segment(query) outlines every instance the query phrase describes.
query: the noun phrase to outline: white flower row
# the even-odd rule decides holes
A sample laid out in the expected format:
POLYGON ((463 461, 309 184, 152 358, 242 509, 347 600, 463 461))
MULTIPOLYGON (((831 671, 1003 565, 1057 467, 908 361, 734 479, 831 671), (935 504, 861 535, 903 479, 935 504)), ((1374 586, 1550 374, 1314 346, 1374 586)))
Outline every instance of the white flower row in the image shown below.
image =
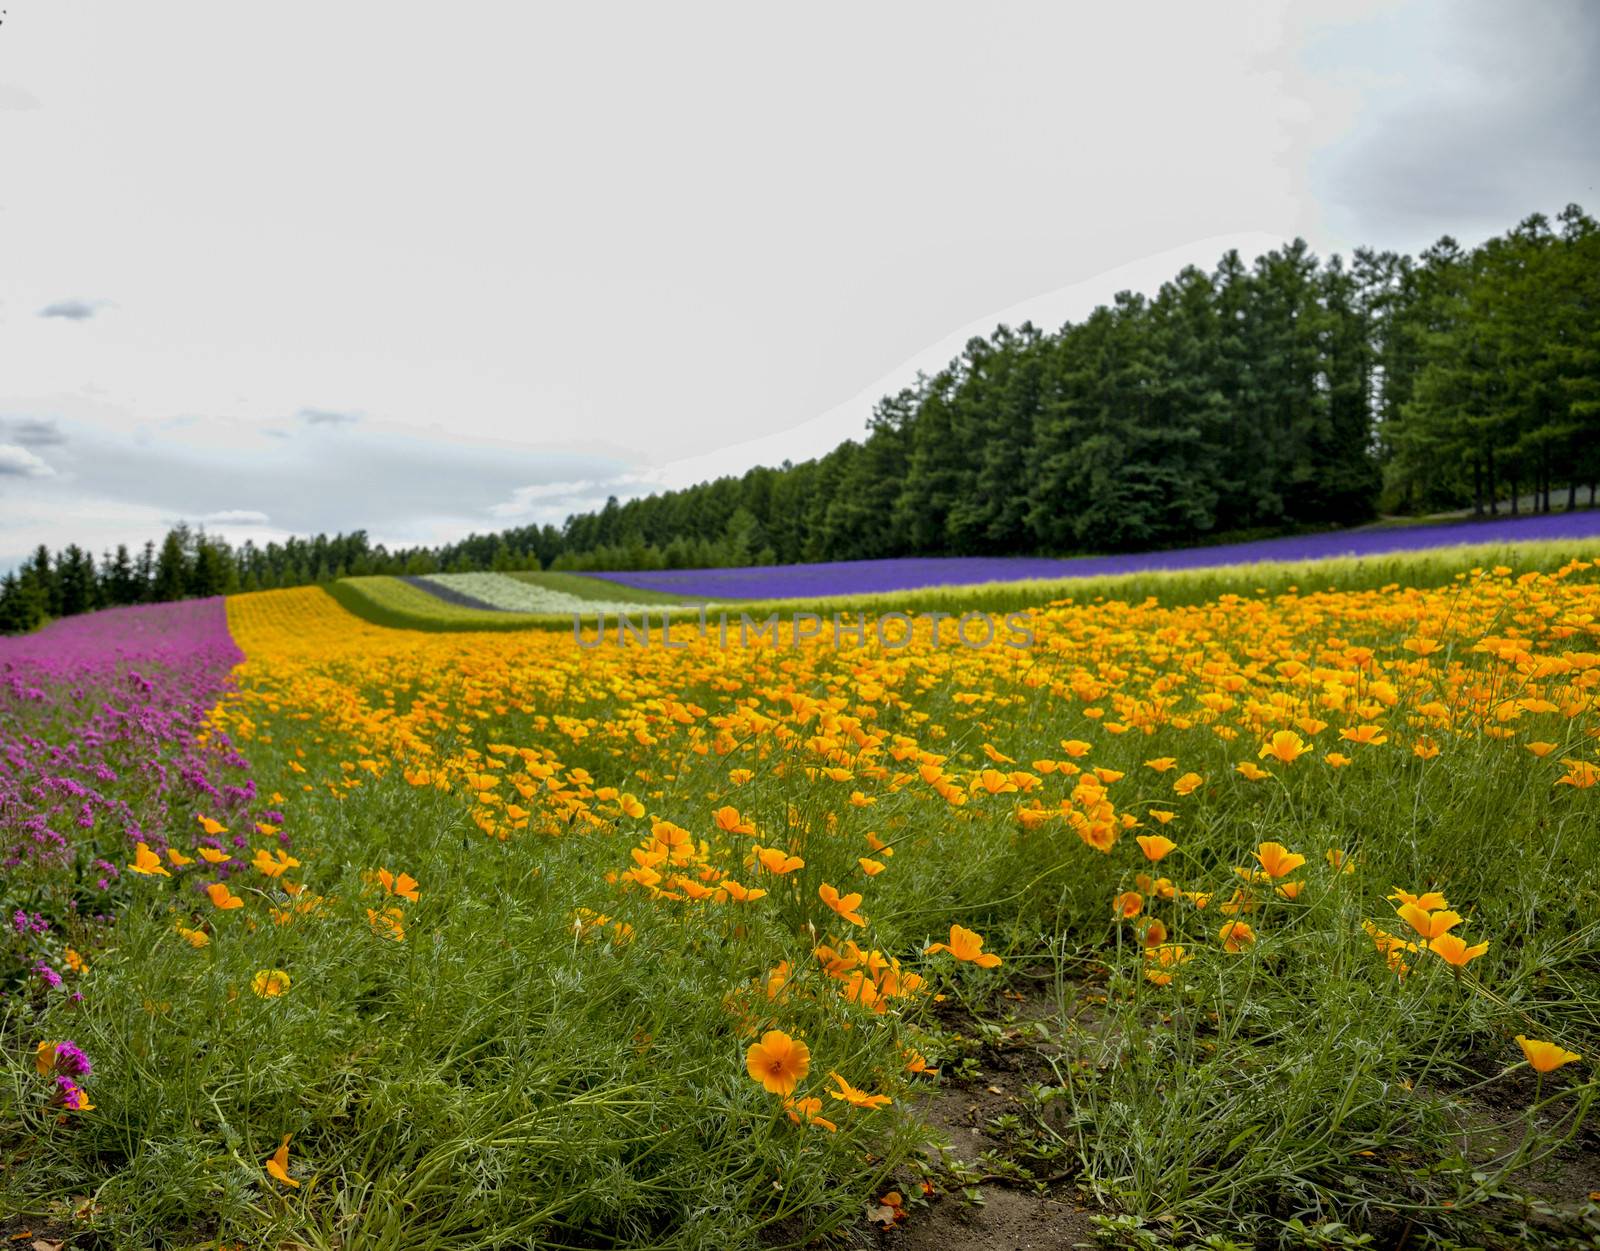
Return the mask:
POLYGON ((521 613, 562 615, 577 613, 587 615, 624 613, 643 614, 647 605, 615 601, 588 600, 560 591, 528 583, 497 573, 428 574, 423 580, 472 597, 501 610, 521 613))

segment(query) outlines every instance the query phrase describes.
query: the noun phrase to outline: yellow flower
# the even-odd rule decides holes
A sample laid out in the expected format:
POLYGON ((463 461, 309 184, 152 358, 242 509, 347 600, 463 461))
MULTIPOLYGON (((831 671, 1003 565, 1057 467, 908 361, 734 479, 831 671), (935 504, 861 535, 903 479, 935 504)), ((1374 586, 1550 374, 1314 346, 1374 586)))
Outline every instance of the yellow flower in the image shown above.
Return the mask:
POLYGON ((746 1065, 750 1076, 770 1092, 785 1096, 792 1094, 798 1084, 809 1072, 809 1049, 806 1044, 779 1030, 769 1030, 764 1033, 760 1041, 751 1045, 746 1053, 746 1065))
POLYGON ((210 942, 210 936, 202 931, 187 928, 181 924, 177 924, 176 931, 179 935, 192 946, 198 949, 207 946, 210 942))
POLYGON ((838 1073, 830 1071, 829 1077, 837 1083, 838 1089, 828 1092, 832 1098, 848 1103, 855 1107, 873 1110, 892 1103, 891 1096, 879 1094, 870 1094, 854 1087, 838 1073))
POLYGON ((1189 772, 1184 774, 1173 783, 1173 790, 1180 796, 1188 796, 1200 786, 1205 781, 1199 773, 1189 772))
POLYGON ((756 832, 754 825, 742 816, 736 807, 722 806, 713 813, 714 821, 718 828, 726 832, 753 836, 756 832))
POLYGON ((1552 1042, 1527 1038, 1519 1034, 1515 1038, 1531 1067, 1541 1074, 1550 1072, 1563 1065, 1583 1059, 1581 1055, 1567 1050, 1552 1042))
POLYGON ((1177 843, 1163 835, 1141 835, 1136 837, 1136 841, 1148 861, 1157 862, 1176 849, 1177 843))
POLYGON ((1268 877, 1275 880, 1283 877, 1305 864, 1305 856, 1290 852, 1282 844, 1274 842, 1262 842, 1253 854, 1268 877))
POLYGON ((139 875, 150 876, 156 875, 170 877, 170 872, 161 862, 160 858, 152 851, 144 841, 139 841, 136 845, 136 853, 134 861, 127 866, 129 870, 139 875))
POLYGON ((386 869, 380 869, 376 875, 386 894, 403 897, 414 903, 419 899, 419 883, 407 873, 401 872, 397 877, 386 869))
POLYGON ((1246 761, 1240 763, 1235 766, 1236 771, 1248 780, 1257 781, 1271 776, 1269 772, 1260 768, 1252 762, 1246 761))
POLYGON ((775 875, 784 875, 805 867, 805 862, 803 858, 789 854, 780 849, 756 847, 755 851, 756 857, 762 866, 775 875))
POLYGON ((1464 919, 1457 913, 1450 910, 1428 911, 1414 903, 1403 903, 1397 910, 1397 914, 1425 940, 1432 940, 1447 933, 1464 919))
POLYGON ((1490 944, 1486 941, 1470 947, 1465 941, 1453 934, 1444 933, 1427 941, 1425 945, 1427 949, 1455 967, 1465 967, 1470 961, 1484 955, 1490 944))
POLYGON ((1298 734, 1287 730, 1280 730, 1273 733, 1269 740, 1262 746, 1258 754, 1258 758, 1274 758, 1286 764, 1291 764, 1302 755, 1311 750, 1298 734))
POLYGON ((1257 935, 1248 923, 1241 921, 1231 921, 1222 926, 1219 932, 1219 939, 1230 954, 1238 954, 1257 940, 1257 935))
POLYGON ((867 923, 858 910, 863 898, 859 892, 854 892, 841 896, 838 889, 825 882, 819 888, 819 896, 824 904, 844 919, 858 926, 863 926, 867 923))
POLYGON ((281 996, 290 989, 291 981, 289 974, 282 969, 261 969, 256 972, 251 983, 251 989, 259 997, 267 998, 281 996))
POLYGON ((973 963, 983 968, 992 968, 1000 965, 1003 961, 997 954, 983 952, 984 938, 974 931, 952 924, 948 943, 934 943, 927 948, 926 955, 947 952, 959 961, 973 963))
POLYGON ((784 1106, 790 1120, 797 1124, 807 1123, 824 1129, 829 1132, 834 1132, 838 1129, 836 1123, 820 1115, 822 1104, 821 1099, 813 1096, 795 1100, 785 1097, 784 1106))
POLYGON ((367 918, 374 933, 383 938, 396 942, 404 942, 405 932, 403 924, 404 913, 397 907, 389 907, 380 912, 370 908, 366 909, 367 918))
POLYGON ((291 1139, 291 1134, 284 1134, 280 1146, 265 1163, 265 1168, 269 1175, 282 1184, 291 1187, 297 1188, 302 1184, 288 1175, 288 1145, 291 1139))

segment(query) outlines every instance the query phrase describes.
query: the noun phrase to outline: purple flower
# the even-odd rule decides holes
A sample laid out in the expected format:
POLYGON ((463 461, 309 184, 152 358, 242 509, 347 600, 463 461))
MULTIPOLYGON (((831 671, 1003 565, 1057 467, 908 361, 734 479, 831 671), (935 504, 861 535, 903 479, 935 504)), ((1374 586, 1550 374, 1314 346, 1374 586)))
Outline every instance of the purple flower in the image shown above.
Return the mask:
POLYGON ((74 1078, 88 1078, 92 1072, 92 1064, 80 1047, 73 1040, 63 1040, 55 1044, 55 1070, 74 1078))
POLYGON ((1468 544, 1520 543, 1534 540, 1600 537, 1600 512, 1585 511, 1512 518, 1506 517, 1420 526, 1376 527, 1155 552, 1060 559, 1033 557, 931 557, 716 569, 615 572, 598 575, 625 586, 678 593, 689 599, 791 598, 902 591, 929 587, 1027 579, 1061 579, 1162 570, 1195 569, 1261 561, 1299 561, 1342 556, 1366 556, 1468 544))
POLYGON ((87 1110, 91 1106, 85 1093, 71 1078, 64 1076, 56 1076, 57 1095, 63 1107, 75 1111, 87 1110))

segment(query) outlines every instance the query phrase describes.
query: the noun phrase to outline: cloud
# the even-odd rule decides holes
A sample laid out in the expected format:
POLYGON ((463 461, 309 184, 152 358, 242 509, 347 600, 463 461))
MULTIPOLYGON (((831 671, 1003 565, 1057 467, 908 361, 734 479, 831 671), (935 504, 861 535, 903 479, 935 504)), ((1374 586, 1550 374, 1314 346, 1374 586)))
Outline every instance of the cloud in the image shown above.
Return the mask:
POLYGON ((357 423, 360 419, 360 414, 306 407, 300 410, 298 415, 307 425, 345 425, 357 423))
POLYGON ((235 509, 224 509, 200 516, 199 521, 204 524, 233 525, 267 525, 271 518, 265 513, 257 510, 235 509))
POLYGON ((43 318, 56 318, 74 321, 83 321, 94 317, 104 302, 87 301, 76 299, 66 299, 49 304, 39 311, 39 316, 43 318))
POLYGON ((18 419, 8 423, 0 422, 0 430, 8 433, 17 444, 30 447, 54 446, 63 444, 67 441, 54 418, 48 419, 18 419))
POLYGON ((5 443, 0 445, 0 476, 41 477, 53 476, 55 472, 47 463, 21 445, 5 443))
POLYGON ((587 479, 516 486, 509 499, 490 506, 489 514, 498 521, 531 521, 555 523, 574 513, 592 511, 603 506, 607 498, 614 495, 624 499, 661 488, 659 477, 654 474, 626 473, 602 479, 587 479))

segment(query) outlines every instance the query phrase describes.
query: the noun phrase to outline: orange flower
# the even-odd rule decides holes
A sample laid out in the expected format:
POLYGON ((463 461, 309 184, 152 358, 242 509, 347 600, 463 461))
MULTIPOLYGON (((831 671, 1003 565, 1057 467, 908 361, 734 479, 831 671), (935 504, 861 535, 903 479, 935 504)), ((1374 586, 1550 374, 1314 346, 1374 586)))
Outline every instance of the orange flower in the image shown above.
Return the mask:
POLYGON ((1274 842, 1264 842, 1259 845, 1254 855, 1269 878, 1276 879, 1283 877, 1305 864, 1305 856, 1290 852, 1281 844, 1274 842))
POLYGON ((284 1134, 279 1147, 265 1163, 266 1170, 274 1179, 287 1186, 297 1188, 302 1184, 298 1181, 288 1175, 288 1145, 291 1139, 291 1134, 284 1134))
POLYGON ((403 897, 414 903, 419 900, 419 883, 407 873, 401 872, 397 877, 385 869, 379 869, 377 876, 386 893, 403 897))
POLYGON ((873 877, 883 872, 886 866, 883 862, 865 857, 858 857, 858 862, 864 874, 873 877))
POLYGON ((1426 948, 1455 967, 1465 967, 1470 961, 1483 955, 1489 947, 1488 941, 1469 947, 1465 941, 1453 934, 1445 933, 1426 942, 1426 948))
POLYGON ((1113 902, 1113 911, 1125 919, 1132 919, 1138 916, 1143 910, 1143 897, 1136 891, 1125 891, 1117 896, 1113 902))
POLYGON ((198 851, 200 856, 209 863, 215 864, 225 862, 232 858, 228 852, 208 847, 199 847, 198 851))
POLYGON ((1146 979, 1159 986, 1169 985, 1173 978, 1173 970, 1192 959, 1183 945, 1173 944, 1160 944, 1147 949, 1144 954, 1146 959, 1150 964, 1145 973, 1146 979))
POLYGON ((1169 810, 1150 809, 1146 814, 1163 825, 1170 823, 1178 814, 1169 810))
POLYGON ((169 862, 176 867, 185 867, 195 863, 194 859, 183 854, 173 847, 167 847, 166 852, 169 862))
POLYGON ((1144 761, 1144 766, 1160 773, 1168 771, 1177 766, 1177 759, 1173 757, 1160 757, 1144 761))
POLYGON ((1441 892, 1431 891, 1416 895, 1394 886, 1390 895, 1385 897, 1392 901, 1398 900, 1403 903, 1413 905, 1425 912, 1429 912, 1449 907, 1446 898, 1441 892))
POLYGON ((828 1092, 834 1099, 848 1103, 855 1107, 873 1110, 892 1103, 891 1096, 879 1094, 870 1094, 854 1087, 838 1073, 830 1071, 829 1077, 837 1083, 839 1090, 828 1092))
POLYGON ((1529 1065, 1536 1071, 1542 1074, 1550 1072, 1563 1065, 1583 1059, 1580 1054, 1566 1050, 1553 1042, 1531 1039, 1519 1034, 1514 1038, 1522 1050, 1529 1065))
POLYGON ((784 1106, 790 1120, 796 1124, 808 1123, 822 1128, 829 1132, 834 1132, 838 1129, 836 1123, 820 1115, 822 1103, 819 1097, 808 1097, 797 1100, 785 1097, 784 1106))
POLYGON ((957 961, 970 962, 984 968, 998 967, 1003 961, 997 954, 983 952, 984 938, 974 931, 952 924, 948 943, 933 943, 926 950, 927 955, 948 951, 957 961))
POLYGON ((781 849, 756 847, 755 852, 756 857, 764 868, 776 875, 784 875, 805 867, 805 862, 801 857, 789 855, 781 849))
POLYGON ((819 888, 819 896, 824 904, 844 919, 858 926, 863 926, 867 923, 858 910, 863 897, 858 891, 841 896, 838 889, 825 882, 819 888))
POLYGON ((1192 771, 1184 774, 1173 783, 1173 790, 1180 796, 1187 796, 1197 789, 1204 781, 1202 776, 1192 771))
POLYGON ((1258 758, 1272 757, 1286 764, 1291 764, 1302 755, 1311 750, 1298 734, 1287 730, 1280 730, 1273 733, 1258 753, 1258 758))
POLYGON ((139 841, 136 846, 136 853, 134 861, 128 865, 129 870, 137 874, 147 876, 157 875, 171 877, 170 871, 162 864, 160 858, 152 851, 144 841, 139 841))
POLYGON ((1430 912, 1415 904, 1405 902, 1397 910, 1398 915, 1404 920, 1425 940, 1432 940, 1445 934, 1462 921, 1462 917, 1454 911, 1445 910, 1430 912))
POLYGON ((768 892, 764 889, 758 888, 747 888, 732 878, 726 878, 718 883, 717 889, 726 892, 728 896, 737 902, 744 903, 754 902, 766 896, 768 892))
POLYGON ((1246 761, 1240 763, 1235 766, 1236 771, 1248 780, 1258 781, 1270 776, 1269 772, 1260 768, 1252 762, 1246 761))
POLYGON ((1231 921, 1223 926, 1219 932, 1219 939, 1230 954, 1238 954, 1256 941, 1257 935, 1248 923, 1241 921, 1231 921))
POLYGON ((225 883, 218 882, 207 885, 206 891, 212 903, 218 908, 224 910, 231 910, 241 908, 244 902, 242 898, 233 895, 225 883))
POLYGON ((1141 835, 1136 837, 1136 841, 1148 861, 1155 862, 1159 861, 1178 847, 1176 843, 1163 835, 1141 835))
POLYGON ((1565 785, 1580 789, 1589 789, 1600 783, 1600 766, 1582 760, 1570 759, 1562 762, 1567 771, 1567 776, 1558 779, 1555 785, 1565 785))
POLYGON ((738 809, 730 805, 725 805, 714 812, 713 817, 716 825, 725 832, 747 835, 754 835, 756 831, 754 825, 742 817, 738 809))
POLYGON ((746 1062, 749 1075, 770 1092, 785 1096, 791 1095, 798 1084, 809 1072, 810 1054, 806 1044, 779 1030, 769 1030, 764 1033, 760 1041, 751 1045, 747 1051, 746 1062))

